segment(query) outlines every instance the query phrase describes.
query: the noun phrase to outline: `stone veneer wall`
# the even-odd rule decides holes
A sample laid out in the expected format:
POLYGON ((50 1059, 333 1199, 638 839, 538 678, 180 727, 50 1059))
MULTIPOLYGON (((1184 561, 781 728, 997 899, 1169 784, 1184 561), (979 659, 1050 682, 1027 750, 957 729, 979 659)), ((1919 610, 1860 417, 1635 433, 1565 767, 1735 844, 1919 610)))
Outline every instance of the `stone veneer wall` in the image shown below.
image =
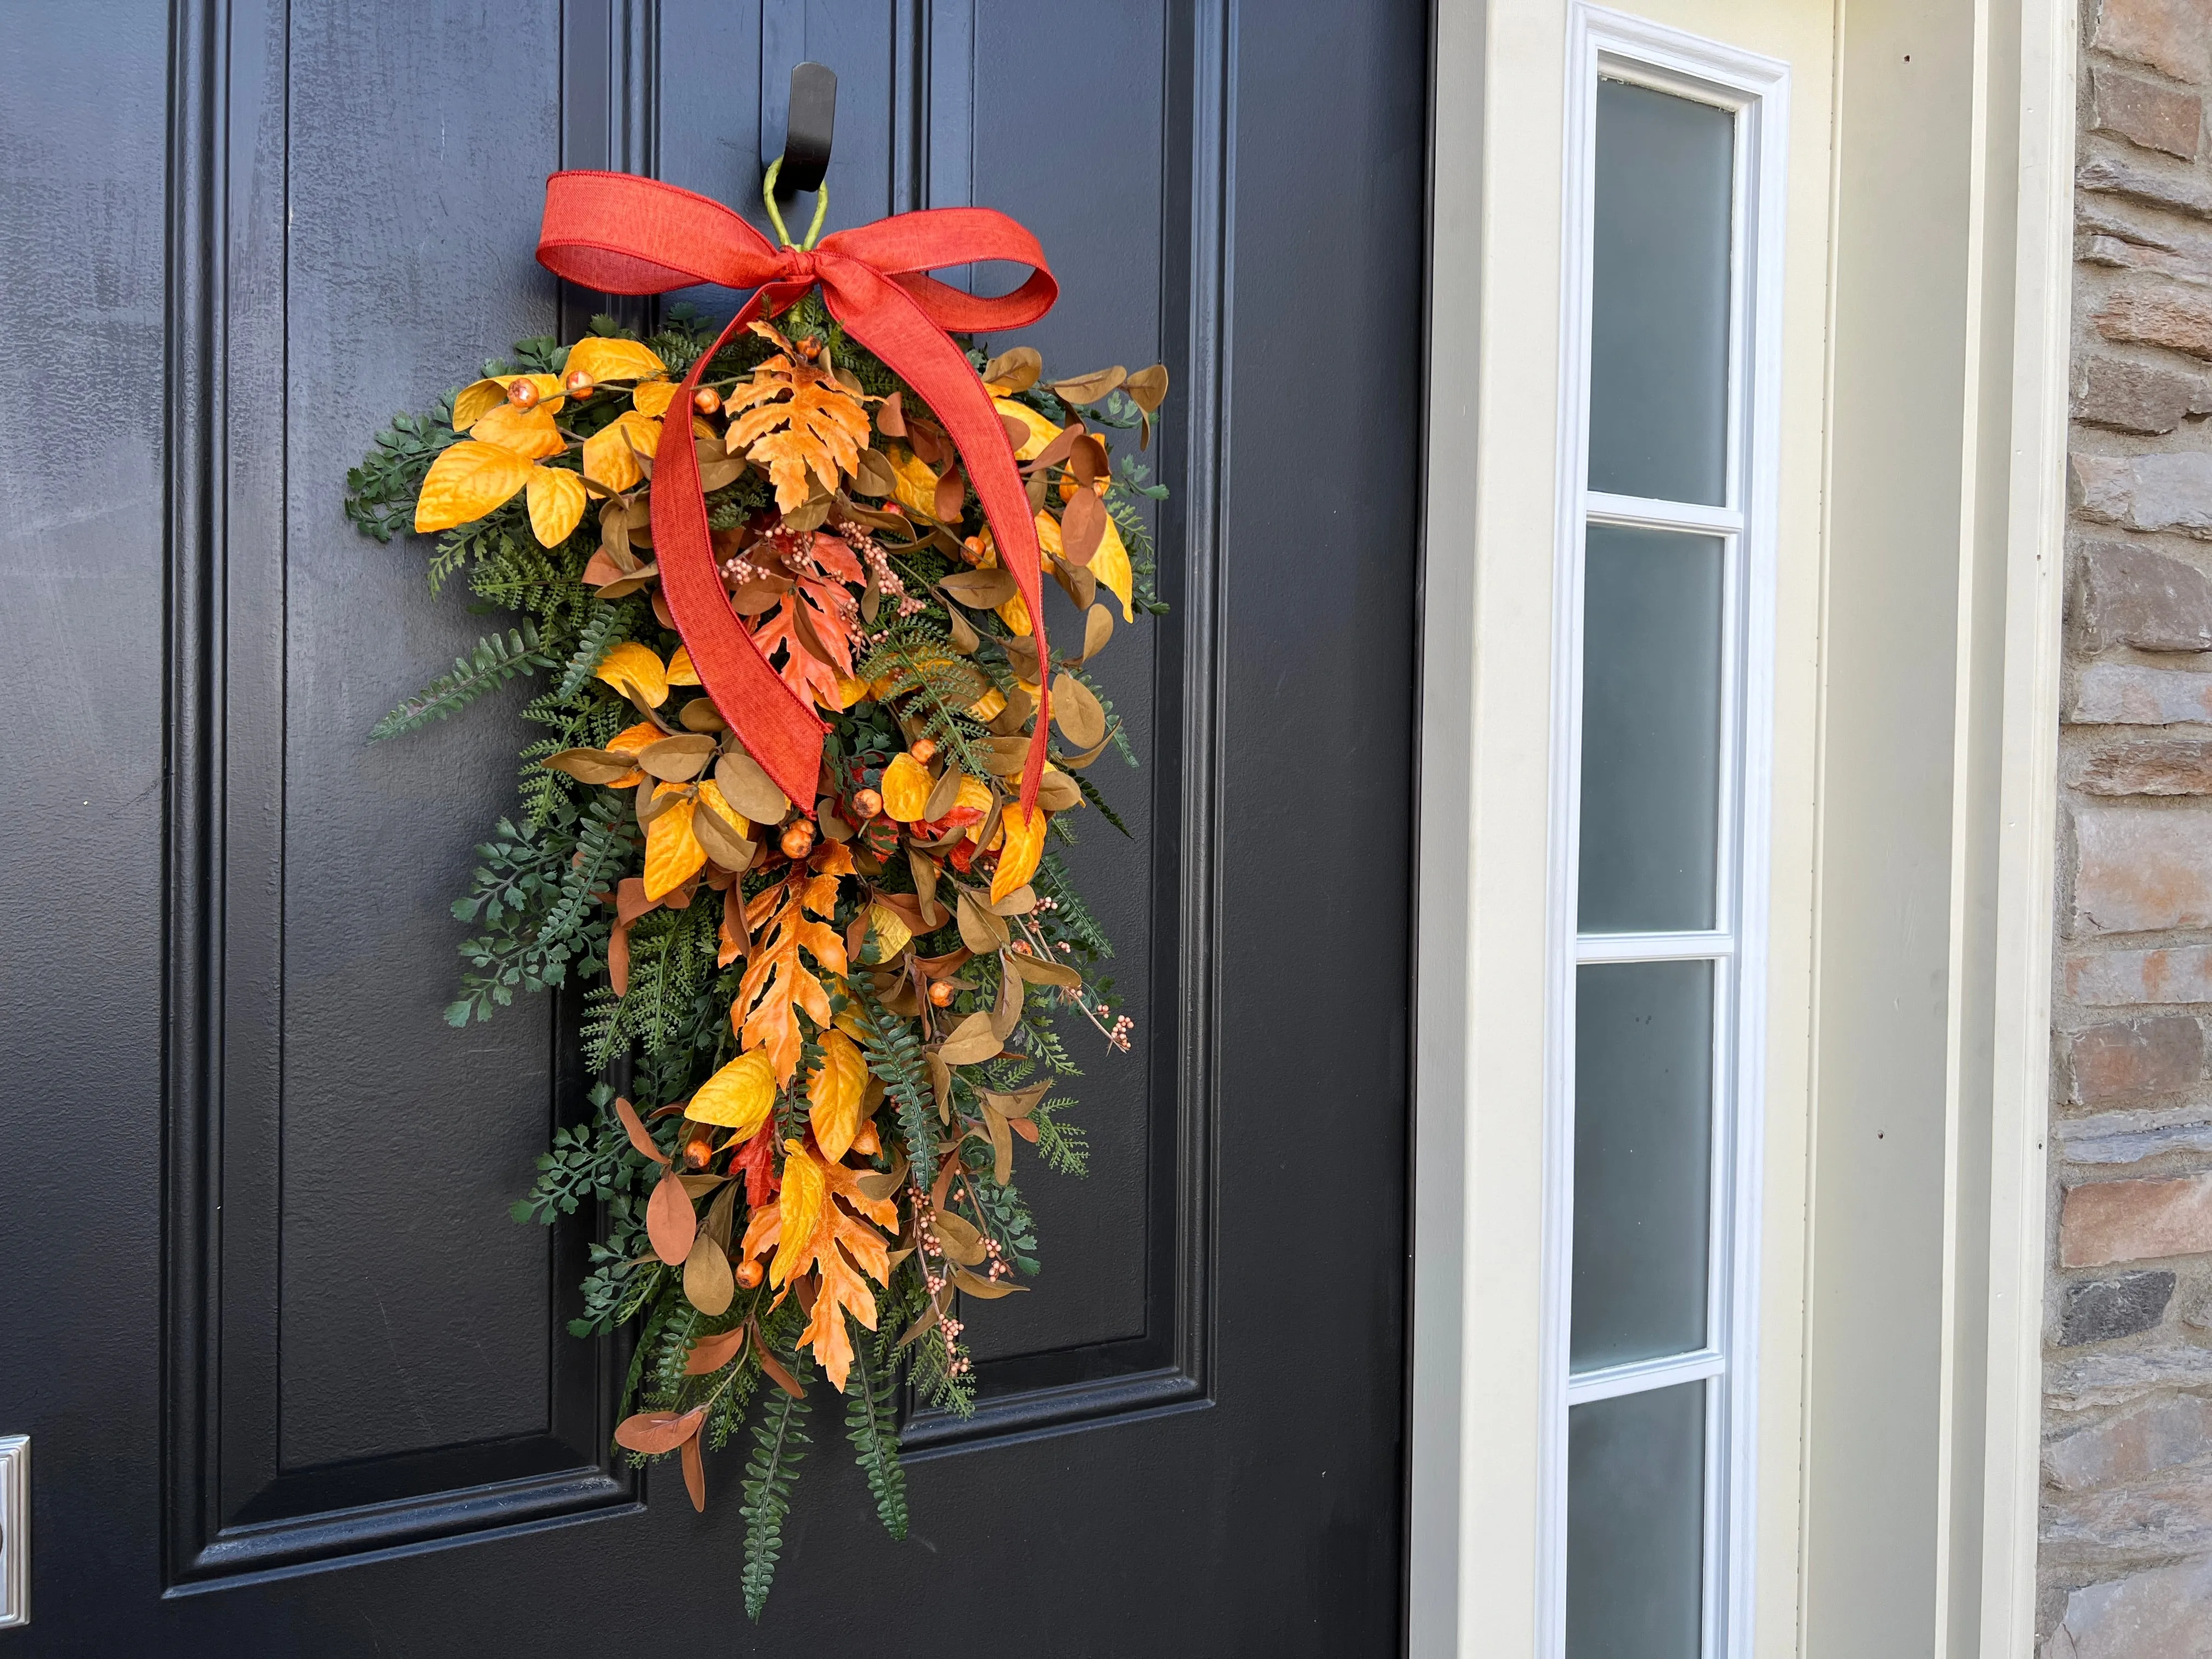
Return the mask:
POLYGON ((2212 0, 2084 0, 2080 116, 2067 658, 2063 711, 2051 1215, 2039 1620, 2044 1659, 2168 1659, 2212 1655, 2212 1097, 2205 1030, 2212 1014, 2212 157, 2203 104, 2212 81, 2212 0))

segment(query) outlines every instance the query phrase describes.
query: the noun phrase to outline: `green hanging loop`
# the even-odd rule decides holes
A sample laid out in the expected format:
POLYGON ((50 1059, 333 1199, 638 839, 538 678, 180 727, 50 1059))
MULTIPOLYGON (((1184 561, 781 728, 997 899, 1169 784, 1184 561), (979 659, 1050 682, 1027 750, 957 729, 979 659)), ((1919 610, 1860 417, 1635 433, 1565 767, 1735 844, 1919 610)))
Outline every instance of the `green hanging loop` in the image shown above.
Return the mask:
POLYGON ((817 244, 825 224, 829 198, 826 184, 817 188, 816 209, 805 242, 793 244, 776 204, 775 188, 783 158, 779 156, 769 165, 764 179, 763 198, 767 212, 781 246, 811 252, 817 244))

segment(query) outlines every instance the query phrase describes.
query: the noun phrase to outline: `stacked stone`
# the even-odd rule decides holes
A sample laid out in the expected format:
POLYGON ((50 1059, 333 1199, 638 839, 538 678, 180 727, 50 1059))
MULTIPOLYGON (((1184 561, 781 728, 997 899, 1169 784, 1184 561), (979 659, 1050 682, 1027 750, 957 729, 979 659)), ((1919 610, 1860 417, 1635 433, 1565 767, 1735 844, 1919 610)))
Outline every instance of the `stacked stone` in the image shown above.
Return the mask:
POLYGON ((2047 1324, 2040 1629, 2045 1659, 2150 1659, 2212 1653, 2212 1103, 2204 1022, 2212 1015, 2212 153, 2205 143, 2203 90, 2212 81, 2212 0, 2102 0, 2086 6, 2077 224, 2068 662, 2061 750, 2060 946, 2054 993, 2053 1261, 2047 1324))

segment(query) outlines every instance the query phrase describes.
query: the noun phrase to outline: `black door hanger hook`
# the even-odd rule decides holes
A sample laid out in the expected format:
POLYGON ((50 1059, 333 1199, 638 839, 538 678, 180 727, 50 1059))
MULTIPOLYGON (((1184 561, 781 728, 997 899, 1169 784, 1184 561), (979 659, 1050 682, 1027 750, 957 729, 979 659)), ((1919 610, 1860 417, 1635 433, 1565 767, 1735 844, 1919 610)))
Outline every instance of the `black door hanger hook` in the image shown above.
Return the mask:
POLYGON ((792 70, 786 141, 775 180, 775 195, 785 199, 797 193, 820 189, 832 153, 837 77, 826 65, 810 61, 799 64, 792 70))

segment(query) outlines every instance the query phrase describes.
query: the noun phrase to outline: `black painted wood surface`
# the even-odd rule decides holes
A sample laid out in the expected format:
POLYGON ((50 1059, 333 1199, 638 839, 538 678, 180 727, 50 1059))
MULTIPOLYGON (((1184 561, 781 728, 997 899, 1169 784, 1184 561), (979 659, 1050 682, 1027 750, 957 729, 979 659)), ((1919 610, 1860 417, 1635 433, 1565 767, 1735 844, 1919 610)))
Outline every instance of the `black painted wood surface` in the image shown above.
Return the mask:
POLYGON ((272 0, 120 0, 17 11, 0 65, 1 429, 0 653, 19 687, 0 799, 0 1032, 14 1063, 0 1129, 0 1431, 36 1437, 33 1626, 0 1636, 6 1654, 586 1654, 680 1640, 763 1654, 842 1637, 922 1654, 1382 1654, 1400 1644, 1411 821, 1426 9, 1413 1, 537 0, 386 8, 272 0), (1107 667, 1146 766, 1099 770, 1137 838, 1088 822, 1073 862, 1119 947, 1138 1046, 1085 1062, 1091 1178, 1031 1177, 1047 1263, 1037 1292, 974 1310, 984 1403, 975 1420, 908 1423, 915 1539, 881 1534, 825 1395, 765 1624, 737 1610, 738 1452, 709 1460, 710 1512, 608 1455, 619 1352, 562 1332, 586 1232, 506 1219, 550 1126, 583 1110, 562 1007, 549 1000, 459 1033, 438 1019, 454 975, 449 901, 509 792, 518 697, 371 750, 367 727, 472 638, 477 618, 426 593, 418 552, 360 538, 338 513, 343 472, 394 408, 420 408, 520 335, 577 327, 604 299, 561 292, 530 259, 544 173, 561 165, 631 167, 757 209, 760 158, 779 149, 790 64, 808 57, 841 76, 831 224, 971 200, 1010 210, 1038 233, 1063 283, 1060 309, 1024 336, 1064 370, 1164 359, 1176 382, 1156 455, 1174 496, 1158 516, 1169 618, 1118 634, 1107 667))

